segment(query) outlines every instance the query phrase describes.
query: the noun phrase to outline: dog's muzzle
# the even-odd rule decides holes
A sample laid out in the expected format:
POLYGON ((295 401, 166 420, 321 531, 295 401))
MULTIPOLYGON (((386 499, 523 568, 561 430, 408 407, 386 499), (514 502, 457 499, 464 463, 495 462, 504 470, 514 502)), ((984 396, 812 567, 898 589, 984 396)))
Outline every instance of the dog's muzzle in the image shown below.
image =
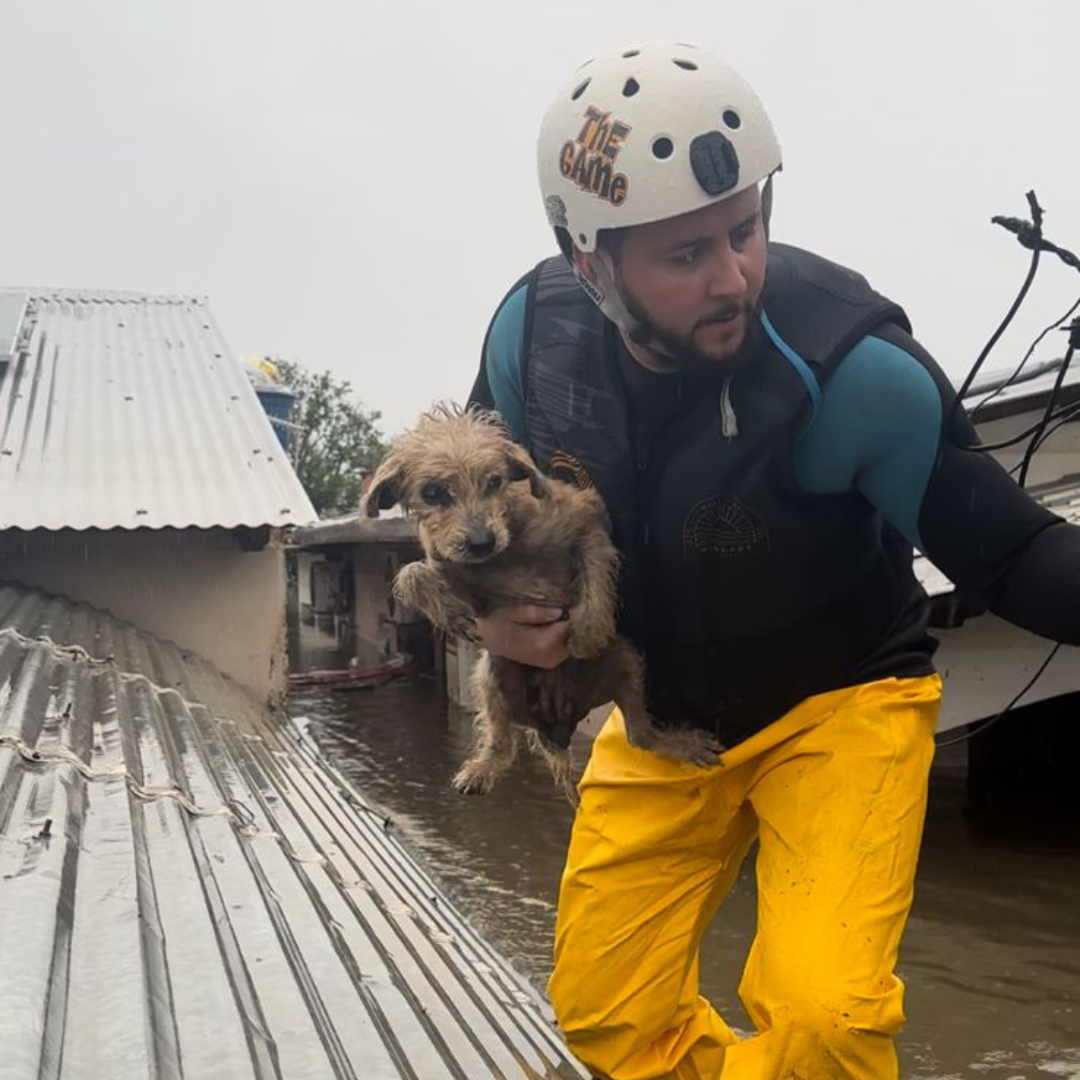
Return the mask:
POLYGON ((468 558, 479 560, 491 555, 495 551, 496 539, 494 533, 490 528, 482 527, 470 527, 466 532, 465 549, 468 558))

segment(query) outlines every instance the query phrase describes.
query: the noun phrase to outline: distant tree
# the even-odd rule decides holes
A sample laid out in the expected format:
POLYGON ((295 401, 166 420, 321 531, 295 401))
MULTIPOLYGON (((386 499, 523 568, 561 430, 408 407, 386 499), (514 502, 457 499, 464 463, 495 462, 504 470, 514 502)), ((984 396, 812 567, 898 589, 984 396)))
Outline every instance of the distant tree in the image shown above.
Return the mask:
POLYGON ((381 412, 367 410, 355 397, 351 382, 336 379, 327 371, 315 373, 294 362, 273 360, 283 382, 300 397, 291 419, 300 428, 294 432, 293 462, 300 479, 320 517, 348 513, 359 505, 362 477, 373 471, 389 449, 377 425, 381 412))

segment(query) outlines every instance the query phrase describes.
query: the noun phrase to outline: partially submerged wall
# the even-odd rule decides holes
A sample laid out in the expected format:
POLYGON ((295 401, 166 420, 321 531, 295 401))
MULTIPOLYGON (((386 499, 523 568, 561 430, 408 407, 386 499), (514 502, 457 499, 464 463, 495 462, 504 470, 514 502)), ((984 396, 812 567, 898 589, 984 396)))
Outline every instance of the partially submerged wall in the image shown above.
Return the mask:
POLYGON ((283 553, 275 535, 261 550, 243 550, 230 530, 164 530, 8 531, 0 534, 0 580, 34 587, 98 607, 145 630, 201 655, 264 700, 275 700, 286 690, 286 584, 283 553))
POLYGON ((423 617, 397 603, 392 594, 392 582, 399 568, 419 557, 419 550, 415 542, 358 544, 353 548, 354 588, 354 613, 353 620, 356 652, 362 663, 376 658, 387 659, 404 654, 412 655, 425 667, 431 667, 431 634, 423 617))

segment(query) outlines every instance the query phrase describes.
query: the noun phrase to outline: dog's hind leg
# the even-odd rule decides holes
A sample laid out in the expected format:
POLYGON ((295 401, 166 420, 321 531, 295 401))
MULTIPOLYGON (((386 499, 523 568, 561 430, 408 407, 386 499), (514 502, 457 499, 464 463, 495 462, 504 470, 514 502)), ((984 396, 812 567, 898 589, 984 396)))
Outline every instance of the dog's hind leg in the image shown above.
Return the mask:
POLYGON ((483 652, 471 675, 471 686, 478 709, 474 722, 476 741, 469 757, 462 765, 452 782, 455 789, 463 794, 487 794, 497 779, 515 760, 517 747, 508 700, 501 687, 489 655, 483 652))
POLYGON ((722 764, 721 757, 724 747, 710 732, 697 728, 657 728, 647 710, 644 693, 644 672, 641 658, 630 644, 619 637, 603 657, 607 676, 612 680, 613 698, 623 715, 628 742, 635 747, 703 767, 722 764))
POLYGON ((577 806, 579 802, 578 794, 572 778, 570 751, 557 746, 534 729, 526 730, 526 740, 530 750, 545 759, 557 787, 572 805, 577 806))

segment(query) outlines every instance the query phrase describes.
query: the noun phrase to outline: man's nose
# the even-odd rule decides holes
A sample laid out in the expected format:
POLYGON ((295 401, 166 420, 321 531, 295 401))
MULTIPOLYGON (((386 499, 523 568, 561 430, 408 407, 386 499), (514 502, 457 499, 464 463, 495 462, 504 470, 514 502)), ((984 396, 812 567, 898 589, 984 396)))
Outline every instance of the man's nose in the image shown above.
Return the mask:
POLYGON ((729 245, 712 253, 708 266, 709 271, 708 286, 709 297, 717 298, 723 297, 740 298, 745 294, 747 280, 743 257, 729 245))

